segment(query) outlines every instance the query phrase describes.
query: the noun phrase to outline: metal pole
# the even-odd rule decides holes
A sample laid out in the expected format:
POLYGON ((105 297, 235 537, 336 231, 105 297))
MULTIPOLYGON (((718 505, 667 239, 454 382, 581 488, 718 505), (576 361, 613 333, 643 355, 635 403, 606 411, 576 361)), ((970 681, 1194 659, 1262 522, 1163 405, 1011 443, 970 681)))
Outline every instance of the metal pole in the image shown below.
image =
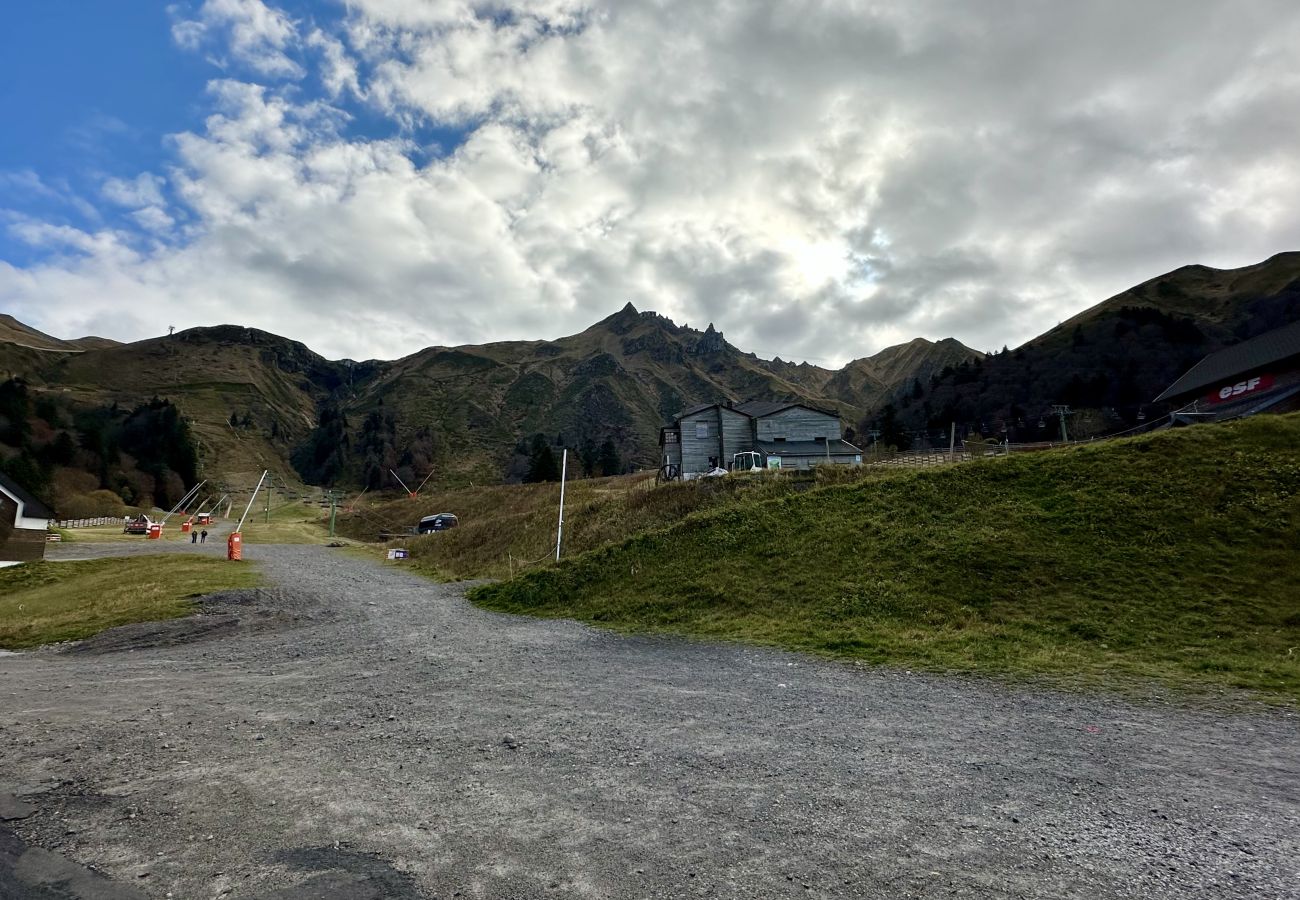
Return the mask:
POLYGON ((265 519, 265 523, 269 524, 270 503, 271 495, 271 485, 268 485, 268 493, 266 496, 265 519))
POLYGON ((951 423, 950 441, 949 460, 951 462, 955 462, 955 421, 951 423))
POLYGON ((206 478, 185 494, 170 511, 165 514, 161 523, 166 524, 168 518, 178 510, 194 495, 206 484, 206 478))
POLYGON ((428 473, 423 481, 417 487, 415 491, 415 495, 419 493, 431 477, 435 470, 431 468, 430 472, 428 473))
POLYGON ((242 526, 250 511, 258 491, 267 475, 270 470, 264 470, 261 477, 258 482, 250 499, 245 511, 234 530, 235 534, 242 531, 242 526))
POLYGON ((559 517, 557 535, 556 561, 560 561, 564 516, 565 483, 567 472, 567 448, 563 451, 559 517))
POLYGON ((333 492, 331 492, 331 508, 329 534, 330 538, 335 536, 335 519, 337 504, 337 498, 333 492))

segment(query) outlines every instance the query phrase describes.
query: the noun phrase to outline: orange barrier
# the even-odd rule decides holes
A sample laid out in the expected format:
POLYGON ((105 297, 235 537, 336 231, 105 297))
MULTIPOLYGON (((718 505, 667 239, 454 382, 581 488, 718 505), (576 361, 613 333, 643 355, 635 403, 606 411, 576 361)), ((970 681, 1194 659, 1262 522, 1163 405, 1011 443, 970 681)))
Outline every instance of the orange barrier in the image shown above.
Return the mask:
POLYGON ((191 522, 188 520, 186 520, 181 523, 181 533, 186 534, 190 533, 191 529, 191 522))
POLYGON ((159 523, 154 523, 149 525, 148 536, 149 539, 161 539, 162 525, 159 523))

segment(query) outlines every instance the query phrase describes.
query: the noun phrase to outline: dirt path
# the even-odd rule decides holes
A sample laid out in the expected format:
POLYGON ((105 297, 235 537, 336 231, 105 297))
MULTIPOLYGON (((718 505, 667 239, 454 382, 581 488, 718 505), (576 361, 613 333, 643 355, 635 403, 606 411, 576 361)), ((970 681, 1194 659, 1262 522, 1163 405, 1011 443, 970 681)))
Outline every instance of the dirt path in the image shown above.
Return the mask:
POLYGON ((17 839, 98 869, 137 896, 162 898, 685 897, 1300 897, 1300 720, 1292 713, 1225 714, 831 664, 773 651, 663 639, 626 638, 567 623, 505 617, 473 609, 456 586, 441 586, 324 547, 248 547, 279 588, 224 601, 252 626, 203 631, 190 643, 149 648, 150 637, 0 658, 0 790, 25 798, 36 811, 11 823, 17 839))

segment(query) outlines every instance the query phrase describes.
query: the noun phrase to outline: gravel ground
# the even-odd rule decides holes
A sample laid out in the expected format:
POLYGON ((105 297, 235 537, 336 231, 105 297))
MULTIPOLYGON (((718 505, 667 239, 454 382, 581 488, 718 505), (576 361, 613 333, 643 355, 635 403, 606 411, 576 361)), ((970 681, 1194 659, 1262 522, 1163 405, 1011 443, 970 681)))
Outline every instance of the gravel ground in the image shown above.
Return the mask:
MULTIPOLYGON (((0 657, 0 790, 31 804, 0 833, 0 898, 83 896, 40 892, 36 862, 89 865, 113 879, 113 897, 288 898, 799 897, 1300 897, 1300 718, 1287 711, 1218 711, 850 666, 741 646, 616 636, 574 624, 495 615, 468 605, 462 591, 324 547, 246 547, 246 557, 264 566, 275 588, 215 597, 203 615, 224 618, 219 628, 181 623, 104 636, 75 653, 52 650, 0 657)), ((114 545, 67 545, 53 555, 115 553, 114 545)))

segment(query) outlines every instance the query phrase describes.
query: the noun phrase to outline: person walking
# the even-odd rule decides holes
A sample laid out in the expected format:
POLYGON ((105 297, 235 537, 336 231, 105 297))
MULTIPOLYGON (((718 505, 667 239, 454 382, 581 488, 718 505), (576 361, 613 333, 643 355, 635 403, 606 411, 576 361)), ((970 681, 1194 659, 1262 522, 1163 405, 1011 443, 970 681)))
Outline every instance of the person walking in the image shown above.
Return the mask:
POLYGON ((198 539, 198 533, 191 531, 191 543, 193 544, 197 543, 198 539))
POLYGON ((205 529, 201 531, 201 543, 206 543, 206 539, 209 533, 205 529))

